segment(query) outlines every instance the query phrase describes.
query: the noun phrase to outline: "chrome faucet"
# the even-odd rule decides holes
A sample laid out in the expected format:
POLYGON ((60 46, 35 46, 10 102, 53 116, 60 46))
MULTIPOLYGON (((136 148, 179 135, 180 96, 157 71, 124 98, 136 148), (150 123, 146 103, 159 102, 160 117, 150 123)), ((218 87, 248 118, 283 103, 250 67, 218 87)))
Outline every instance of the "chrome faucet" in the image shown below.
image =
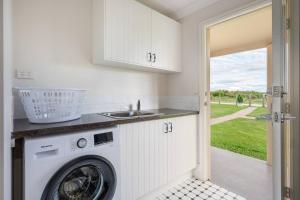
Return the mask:
POLYGON ((137 112, 140 112, 141 110, 141 104, 140 100, 138 100, 137 105, 137 112))

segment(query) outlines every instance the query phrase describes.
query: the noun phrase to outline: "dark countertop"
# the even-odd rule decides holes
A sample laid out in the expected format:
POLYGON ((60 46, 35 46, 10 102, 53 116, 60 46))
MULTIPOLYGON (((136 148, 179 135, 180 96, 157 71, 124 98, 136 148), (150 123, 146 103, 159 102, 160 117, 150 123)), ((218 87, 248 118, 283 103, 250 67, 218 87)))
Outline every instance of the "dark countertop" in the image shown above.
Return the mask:
POLYGON ((32 124, 26 119, 14 119, 14 129, 12 133, 12 138, 19 139, 30 136, 33 137, 55 134, 61 134, 74 132, 101 128, 105 128, 115 126, 121 124, 132 123, 136 122, 153 120, 169 118, 184 116, 191 115, 196 115, 200 113, 197 111, 183 110, 169 109, 159 109, 155 110, 150 110, 151 112, 158 113, 163 113, 160 115, 149 117, 143 117, 128 119, 116 119, 104 116, 97 114, 89 114, 83 115, 80 119, 66 122, 47 124, 32 124))

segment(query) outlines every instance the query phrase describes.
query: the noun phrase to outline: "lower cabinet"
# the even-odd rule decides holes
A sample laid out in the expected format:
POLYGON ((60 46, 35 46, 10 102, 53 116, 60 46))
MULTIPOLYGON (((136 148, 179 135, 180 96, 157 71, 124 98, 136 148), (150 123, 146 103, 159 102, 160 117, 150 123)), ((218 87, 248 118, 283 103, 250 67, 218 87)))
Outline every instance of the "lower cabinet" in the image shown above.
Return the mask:
POLYGON ((135 200, 162 186, 195 168, 197 157, 196 155, 197 151, 196 141, 197 141, 197 115, 188 116, 159 120, 148 121, 121 125, 119 126, 121 157, 121 177, 120 179, 122 200, 135 200))

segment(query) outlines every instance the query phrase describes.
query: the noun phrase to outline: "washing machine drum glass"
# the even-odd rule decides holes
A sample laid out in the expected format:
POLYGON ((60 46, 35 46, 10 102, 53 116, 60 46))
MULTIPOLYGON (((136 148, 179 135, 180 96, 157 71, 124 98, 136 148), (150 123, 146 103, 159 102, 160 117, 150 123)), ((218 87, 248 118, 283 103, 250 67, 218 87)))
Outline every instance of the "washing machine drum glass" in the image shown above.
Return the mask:
POLYGON ((47 185, 42 196, 42 200, 108 200, 112 199, 115 191, 116 183, 116 178, 114 169, 111 163, 105 159, 101 157, 97 156, 84 156, 86 157, 81 157, 68 163, 59 170, 52 178, 47 185))

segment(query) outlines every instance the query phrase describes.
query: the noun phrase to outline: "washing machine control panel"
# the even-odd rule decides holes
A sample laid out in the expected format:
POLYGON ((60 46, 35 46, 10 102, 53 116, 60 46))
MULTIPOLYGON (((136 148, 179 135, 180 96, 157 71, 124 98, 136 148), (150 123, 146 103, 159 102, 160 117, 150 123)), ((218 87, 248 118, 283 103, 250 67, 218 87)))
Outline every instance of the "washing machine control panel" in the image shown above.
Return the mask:
POLYGON ((100 145, 111 143, 113 142, 113 133, 111 132, 104 132, 106 133, 95 134, 94 137, 94 144, 95 146, 100 145))
POLYGON ((102 131, 98 133, 95 131, 91 132, 88 132, 84 135, 76 136, 72 138, 70 145, 71 145, 71 149, 73 152, 76 151, 85 151, 90 150, 93 148, 99 147, 103 145, 110 145, 110 146, 115 144, 114 139, 114 135, 112 131, 102 131))
POLYGON ((93 147, 93 140, 92 135, 84 135, 86 136, 76 137, 75 136, 72 140, 71 145, 72 152, 73 151, 87 150, 93 147))
POLYGON ((87 139, 83 138, 79 138, 81 139, 78 139, 77 143, 77 147, 83 149, 81 148, 85 148, 86 147, 88 142, 87 139))

